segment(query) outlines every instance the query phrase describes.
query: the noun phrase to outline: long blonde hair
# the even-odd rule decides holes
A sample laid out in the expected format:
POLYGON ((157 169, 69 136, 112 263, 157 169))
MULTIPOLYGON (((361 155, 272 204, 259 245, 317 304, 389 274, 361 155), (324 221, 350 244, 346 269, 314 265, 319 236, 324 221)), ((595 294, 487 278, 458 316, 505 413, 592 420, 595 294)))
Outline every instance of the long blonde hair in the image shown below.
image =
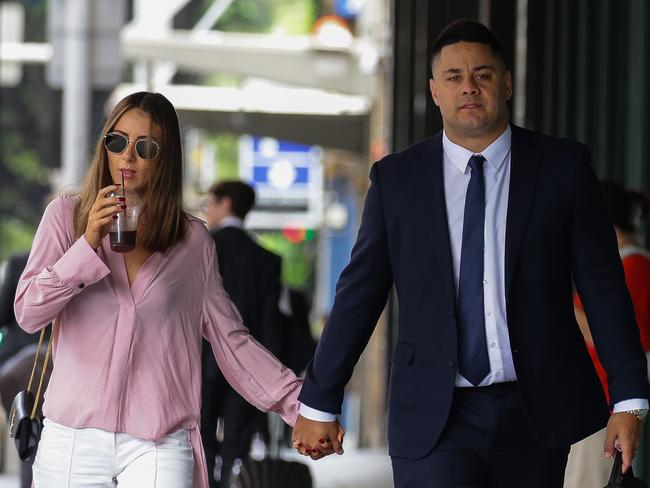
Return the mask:
POLYGON ((79 201, 75 209, 74 224, 78 238, 85 233, 90 210, 96 199, 99 190, 113 184, 109 169, 107 151, 104 146, 104 136, 113 129, 122 115, 129 110, 136 108, 146 113, 154 123, 162 128, 161 154, 152 174, 144 200, 140 219, 144 219, 144 232, 138 233, 138 245, 152 252, 164 252, 184 238, 186 228, 185 215, 182 208, 182 155, 180 131, 176 112, 172 104, 162 94, 146 92, 138 92, 129 95, 119 102, 108 117, 96 146, 94 156, 85 177, 79 196, 79 201))

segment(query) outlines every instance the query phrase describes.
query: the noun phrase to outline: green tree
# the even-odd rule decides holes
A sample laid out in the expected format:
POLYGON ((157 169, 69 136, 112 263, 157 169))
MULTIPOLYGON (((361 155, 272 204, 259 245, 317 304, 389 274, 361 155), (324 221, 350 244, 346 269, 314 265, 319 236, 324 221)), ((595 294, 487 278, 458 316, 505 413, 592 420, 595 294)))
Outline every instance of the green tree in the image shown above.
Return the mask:
MULTIPOLYGON (((22 82, 16 87, 0 87, 0 262, 15 251, 29 248, 47 198, 50 193, 50 171, 61 166, 61 115, 62 95, 61 90, 51 88, 46 82, 45 65, 24 65, 22 82)), ((25 33, 24 38, 26 42, 46 42, 46 17, 48 4, 46 0, 24 0, 25 12, 25 33)), ((108 92, 95 90, 93 94, 92 127, 87 128, 89 140, 97 136, 91 133, 93 128, 99 127, 104 116, 103 108, 108 92)))
MULTIPOLYGON (((279 27, 288 34, 305 34, 309 32, 313 23, 324 11, 325 0, 234 0, 219 19, 214 28, 221 31, 233 32, 265 33, 279 27)), ((179 13, 174 20, 174 27, 188 29, 193 27, 212 4, 214 0, 191 0, 179 13)))
MULTIPOLYGON (((215 26, 219 30, 234 32, 268 32, 272 26, 273 20, 273 0, 235 0, 224 13, 215 26)), ((210 0, 204 3, 211 4, 210 0)))
MULTIPOLYGON (((59 146, 60 94, 46 86, 43 66, 24 65, 22 82, 17 87, 0 87, 0 261, 6 259, 11 253, 29 248, 43 209, 43 203, 49 191, 48 170, 58 163, 59 146)), ((46 0, 23 1, 25 8, 25 40, 29 42, 45 42, 46 0)))

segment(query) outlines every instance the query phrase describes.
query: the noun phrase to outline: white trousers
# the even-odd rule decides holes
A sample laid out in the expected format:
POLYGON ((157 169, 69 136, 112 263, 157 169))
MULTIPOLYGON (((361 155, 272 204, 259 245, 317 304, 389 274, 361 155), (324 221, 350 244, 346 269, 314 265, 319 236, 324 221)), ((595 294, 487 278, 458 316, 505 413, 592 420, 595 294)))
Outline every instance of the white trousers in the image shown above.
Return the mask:
POLYGON ((194 460, 188 430, 180 429, 157 441, 142 440, 123 433, 116 433, 93 428, 78 429, 67 427, 46 419, 33 468, 34 488, 192 488, 194 460))

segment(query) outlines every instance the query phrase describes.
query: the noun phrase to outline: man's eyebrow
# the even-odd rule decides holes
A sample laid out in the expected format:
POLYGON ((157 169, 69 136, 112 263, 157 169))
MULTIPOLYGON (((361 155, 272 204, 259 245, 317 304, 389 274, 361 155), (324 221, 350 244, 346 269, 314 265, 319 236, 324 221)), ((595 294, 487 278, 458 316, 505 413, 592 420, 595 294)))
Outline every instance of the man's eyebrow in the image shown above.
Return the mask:
POLYGON ((496 71, 495 67, 491 65, 487 64, 482 64, 484 65, 481 65, 474 67, 474 71, 486 70, 496 71))
MULTIPOLYGON (((495 67, 489 64, 481 64, 483 65, 474 66, 473 71, 478 71, 485 70, 496 71, 495 67)), ((454 74, 461 73, 463 69, 457 68, 449 68, 442 72, 445 73, 454 74)))

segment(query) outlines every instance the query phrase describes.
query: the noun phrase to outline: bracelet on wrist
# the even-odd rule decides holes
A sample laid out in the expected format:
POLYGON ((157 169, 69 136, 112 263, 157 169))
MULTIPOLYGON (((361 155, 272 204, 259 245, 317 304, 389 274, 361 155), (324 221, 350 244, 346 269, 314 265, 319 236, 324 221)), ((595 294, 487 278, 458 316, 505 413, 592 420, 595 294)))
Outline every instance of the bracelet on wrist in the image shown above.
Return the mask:
POLYGON ((627 410, 620 412, 622 413, 626 413, 634 415, 640 422, 644 422, 646 418, 648 413, 648 409, 633 409, 631 410, 627 410))

